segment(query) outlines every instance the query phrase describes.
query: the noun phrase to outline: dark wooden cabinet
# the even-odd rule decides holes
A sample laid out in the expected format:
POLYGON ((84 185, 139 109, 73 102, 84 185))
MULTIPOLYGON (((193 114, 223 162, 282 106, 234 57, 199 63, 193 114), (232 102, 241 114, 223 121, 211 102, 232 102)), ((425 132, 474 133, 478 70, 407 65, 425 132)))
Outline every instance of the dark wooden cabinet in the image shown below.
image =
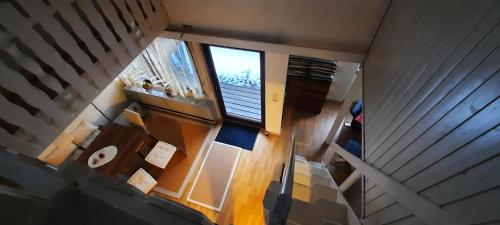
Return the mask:
POLYGON ((330 88, 336 68, 336 62, 322 59, 291 55, 289 58, 287 75, 286 94, 285 105, 308 111, 315 113, 320 113, 324 104, 330 88))
POLYGON ((315 79, 293 76, 288 76, 287 80, 286 89, 286 94, 285 105, 308 111, 315 113, 320 113, 326 99, 329 89, 331 85, 332 81, 331 79, 315 79))

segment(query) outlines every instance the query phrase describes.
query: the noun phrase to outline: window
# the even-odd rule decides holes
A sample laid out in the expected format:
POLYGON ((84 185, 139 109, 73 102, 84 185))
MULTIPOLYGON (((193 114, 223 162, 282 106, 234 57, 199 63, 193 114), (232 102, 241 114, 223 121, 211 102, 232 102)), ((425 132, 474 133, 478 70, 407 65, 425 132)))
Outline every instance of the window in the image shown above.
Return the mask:
POLYGON ((158 89, 169 89, 173 95, 179 95, 185 97, 191 95, 198 99, 204 97, 203 89, 199 80, 197 72, 188 48, 185 42, 181 41, 163 38, 157 38, 128 66, 120 75, 120 77, 128 87, 139 87, 148 79, 158 89))

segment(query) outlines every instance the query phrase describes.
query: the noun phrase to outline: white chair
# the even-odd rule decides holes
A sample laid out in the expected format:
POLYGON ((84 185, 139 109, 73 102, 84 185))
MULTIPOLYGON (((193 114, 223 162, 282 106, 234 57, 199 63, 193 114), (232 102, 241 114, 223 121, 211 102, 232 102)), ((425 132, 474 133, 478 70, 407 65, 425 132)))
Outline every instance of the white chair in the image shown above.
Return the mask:
POLYGON ((126 182, 133 186, 142 191, 143 193, 148 194, 154 187, 157 183, 157 181, 148 173, 143 169, 141 168, 135 172, 126 182))
POLYGON ((172 145, 162 141, 158 141, 157 143, 145 159, 145 161, 149 162, 151 164, 163 169, 165 169, 167 165, 173 156, 177 149, 176 147, 172 145))
POLYGON ((126 110, 125 108, 123 114, 128 121, 130 123, 140 127, 149 135, 150 135, 150 133, 146 127, 144 123, 140 114, 127 108, 126 110))

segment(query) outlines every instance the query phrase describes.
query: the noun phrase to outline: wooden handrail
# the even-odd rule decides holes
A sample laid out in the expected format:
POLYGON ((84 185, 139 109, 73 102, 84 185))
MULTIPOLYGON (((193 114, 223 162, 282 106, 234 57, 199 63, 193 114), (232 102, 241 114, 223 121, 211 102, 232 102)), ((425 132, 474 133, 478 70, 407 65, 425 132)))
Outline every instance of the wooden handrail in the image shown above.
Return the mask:
POLYGON ((466 225, 464 223, 443 210, 437 205, 424 198, 417 193, 365 162, 360 159, 333 142, 329 147, 330 150, 344 158, 350 164, 355 167, 357 171, 366 176, 389 195, 413 213, 418 218, 428 224, 453 225, 466 225))

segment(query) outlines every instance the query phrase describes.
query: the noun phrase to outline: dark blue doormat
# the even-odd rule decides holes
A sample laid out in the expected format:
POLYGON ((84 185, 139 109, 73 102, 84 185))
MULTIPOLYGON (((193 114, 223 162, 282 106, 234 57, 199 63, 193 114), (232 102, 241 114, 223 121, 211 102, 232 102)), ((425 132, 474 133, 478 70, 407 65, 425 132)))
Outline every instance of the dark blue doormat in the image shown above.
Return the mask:
POLYGON ((246 150, 252 151, 254 147, 257 136, 259 132, 259 128, 245 126, 238 124, 225 121, 222 126, 217 136, 215 141, 235 146, 240 147, 246 150))

